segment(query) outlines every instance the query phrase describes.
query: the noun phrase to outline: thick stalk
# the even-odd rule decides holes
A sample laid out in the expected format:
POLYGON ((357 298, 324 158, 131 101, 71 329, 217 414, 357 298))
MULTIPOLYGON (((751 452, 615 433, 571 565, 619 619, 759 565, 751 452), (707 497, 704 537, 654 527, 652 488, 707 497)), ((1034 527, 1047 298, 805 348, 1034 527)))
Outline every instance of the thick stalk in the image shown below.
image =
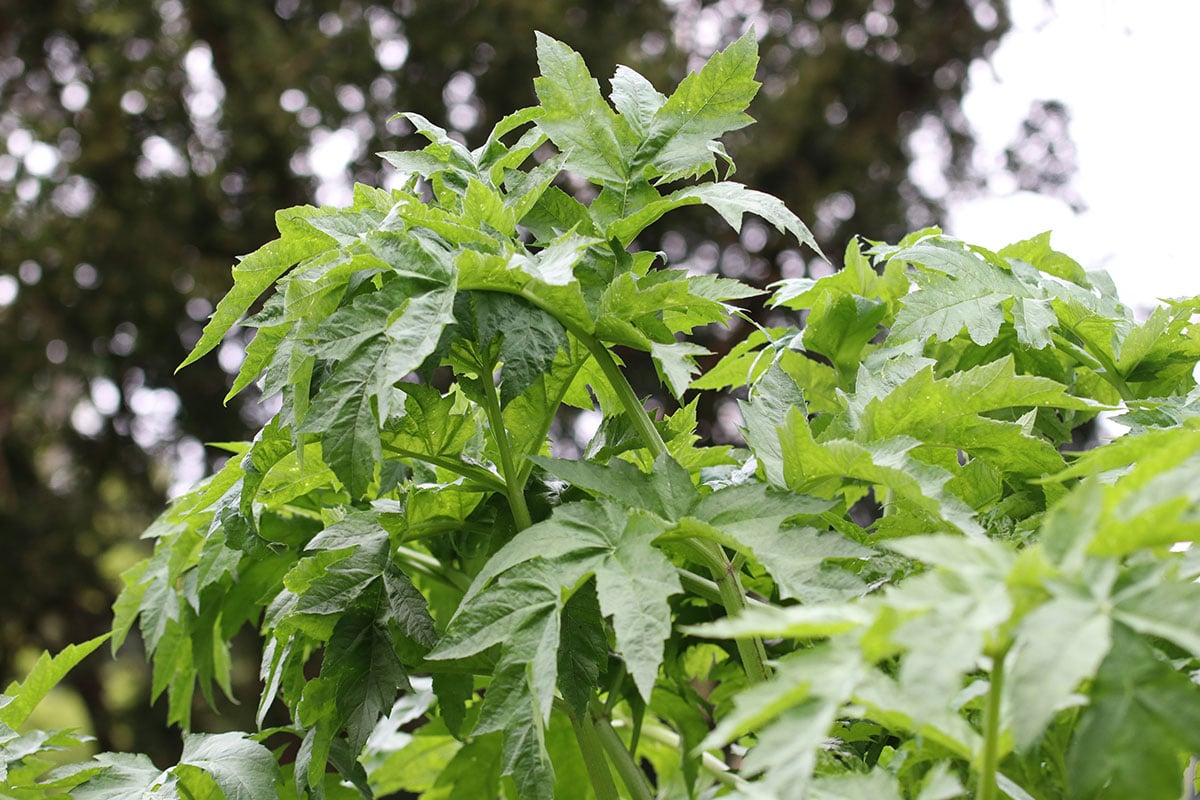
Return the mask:
POLYGON ((998 795, 997 776, 999 763, 1001 703, 1004 678, 1004 665, 1007 648, 1002 648, 992 655, 992 670, 984 714, 984 738, 982 755, 980 761, 980 783, 978 795, 979 800, 997 800, 998 795))
POLYGON ((523 530, 531 526, 532 522, 511 450, 511 446, 504 423, 499 397, 491 374, 480 376, 485 402, 485 410, 500 457, 505 487, 505 492, 517 530, 523 530))
MULTIPOLYGON (((717 583, 683 568, 677 568, 676 572, 684 589, 693 594, 712 603, 722 603, 723 600, 720 589, 717 583)), ((772 606, 747 595, 745 601, 745 606, 749 608, 768 608, 772 606)))
MULTIPOLYGON (((713 542, 706 542, 705 544, 712 560, 709 567, 717 584, 726 613, 730 616, 735 616, 747 607, 746 597, 738 572, 729 560, 721 546, 713 542)), ((739 638, 735 640, 748 680, 752 684, 767 680, 772 673, 766 662, 765 647, 761 638, 757 637, 739 638)))
POLYGON ((572 724, 597 800, 619 800, 619 795, 611 773, 596 729, 586 714, 582 720, 572 711, 568 710, 568 716, 572 724))
POLYGON ((591 708, 588 715, 603 748, 633 800, 654 800, 654 793, 646 777, 607 719, 595 714, 591 708))
POLYGON ((666 446, 646 412, 644 407, 605 345, 594 337, 586 334, 579 338, 590 352, 618 397, 627 415, 637 431, 643 443, 655 459, 667 452, 666 446))

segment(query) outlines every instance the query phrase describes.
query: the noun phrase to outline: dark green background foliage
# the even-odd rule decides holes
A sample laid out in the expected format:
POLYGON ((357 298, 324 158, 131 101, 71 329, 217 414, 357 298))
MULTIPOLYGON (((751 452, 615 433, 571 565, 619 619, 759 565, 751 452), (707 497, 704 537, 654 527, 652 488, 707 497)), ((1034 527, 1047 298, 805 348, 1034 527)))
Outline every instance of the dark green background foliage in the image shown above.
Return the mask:
MULTIPOLYGON (((59 151, 59 165, 48 175, 33 174, 0 144, 0 275, 20 276, 18 297, 0 311, 0 539, 7 569, 0 593, 0 677, 13 673, 21 647, 58 649, 107 629, 114 575, 131 562, 129 541, 160 510, 171 464, 196 449, 195 441, 243 439, 266 418, 250 397, 221 404, 232 379, 213 357, 173 374, 215 301, 228 289, 233 259, 274 237, 274 209, 312 201, 316 181, 296 172, 315 130, 350 128, 368 138, 351 165, 354 179, 377 185, 385 171, 373 152, 412 146, 391 114, 406 108, 446 125, 450 101, 473 108, 475 123, 462 133, 473 147, 503 112, 533 103, 534 29, 572 44, 600 77, 625 62, 665 89, 740 32, 748 17, 729 11, 734 2, 665 4, 629 0, 369 3, 103 0, 5 0, 0 3, 0 140, 16 151, 21 129, 59 151), (202 120, 189 113, 188 53, 207 53, 224 91, 216 115, 202 120), (143 149, 157 136, 185 155, 178 171, 149 175, 143 149), (90 397, 115 385, 122 401, 97 423, 73 425, 90 397), (399 69, 384 71, 374 54, 383 41, 408 54, 399 69), (280 96, 291 88, 305 93, 300 113, 281 109, 280 96), (697 42, 693 33, 714 21, 720 41, 697 42), (156 404, 165 417, 156 432, 146 407, 156 404), (446 91, 453 84, 474 89, 463 100, 446 91)), ((767 2, 751 18, 762 34, 759 96, 749 111, 760 123, 729 138, 739 180, 780 197, 811 226, 826 252, 839 253, 851 231, 894 240, 904 230, 938 219, 938 206, 907 181, 906 136, 924 115, 937 114, 951 135, 955 181, 968 182, 969 137, 959 109, 967 63, 986 53, 1008 26, 1004 7, 994 7, 997 24, 982 30, 968 2, 767 2)), ((715 215, 683 213, 672 218, 672 238, 650 229, 639 244, 763 285, 798 258, 776 234, 738 238, 715 215)), ((162 737, 144 717, 141 688, 126 703, 104 690, 103 668, 91 660, 71 676, 95 717, 101 746, 161 754, 177 737, 162 737)), ((234 674, 250 681, 253 664, 234 674)))

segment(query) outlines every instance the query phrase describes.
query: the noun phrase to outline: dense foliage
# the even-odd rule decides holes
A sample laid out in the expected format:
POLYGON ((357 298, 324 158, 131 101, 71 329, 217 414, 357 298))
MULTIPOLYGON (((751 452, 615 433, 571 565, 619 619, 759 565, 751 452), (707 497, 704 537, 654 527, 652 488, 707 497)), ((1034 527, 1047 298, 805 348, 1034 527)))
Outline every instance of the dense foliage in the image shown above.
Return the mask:
MULTIPOLYGON (((218 299, 230 288, 229 264, 274 236, 274 210, 303 203, 329 203, 354 180, 380 186, 392 176, 374 153, 414 146, 411 125, 387 119, 400 109, 415 110, 477 146, 505 112, 533 103, 534 29, 575 44, 599 75, 624 62, 666 87, 754 24, 763 50, 753 143, 737 133, 728 142, 744 182, 775 194, 807 220, 826 249, 840 251, 853 231, 894 237, 937 218, 939 201, 908 180, 913 129, 946 130, 949 186, 970 184, 970 132, 960 109, 969 65, 986 56, 1008 28, 1005 0, 895 3, 891 0, 503 0, 277 0, 249 3, 202 0, 4 0, 0 5, 0 365, 0 543, 10 569, 0 591, 0 684, 24 672, 38 652, 91 638, 106 629, 120 571, 145 553, 130 538, 161 512, 166 500, 212 470, 219 456, 200 443, 248 439, 266 420, 252 388, 223 406, 246 334, 235 332, 219 355, 174 374, 218 299)), ((151 681, 134 646, 116 669, 88 660, 68 680, 87 705, 100 748, 145 750, 160 760, 178 757, 178 743, 159 726, 164 715, 133 701, 151 681)), ((742 243, 714 217, 693 209, 640 236, 643 246, 766 285, 784 268, 803 269, 787 241, 751 224, 742 243)), ((253 656, 235 657, 234 687, 253 692, 253 656)), ((653 370, 631 374, 640 394, 653 392, 653 370)), ((702 401, 698 411, 703 434, 718 418, 702 401)))
POLYGON ((125 573, 111 640, 118 648, 136 625, 152 657, 154 687, 185 734, 181 760, 164 771, 146 756, 109 753, 47 772, 46 754, 74 740, 71 733, 19 729, 54 682, 108 637, 47 656, 0 700, 0 785, 13 798, 224 797, 559 797, 1060 798, 1178 798, 1189 753, 1200 751, 1200 692, 1191 676, 1200 658, 1200 558, 1175 544, 1196 538, 1200 337, 1191 326, 1200 298, 1168 302, 1139 323, 1110 285, 1037 237, 993 253, 923 229, 892 245, 851 243, 837 274, 778 282, 769 303, 802 312, 800 327, 759 328, 702 376, 695 331, 728 323, 754 289, 738 281, 680 270, 631 245, 645 228, 679 207, 705 204, 736 229, 750 213, 812 248, 812 234, 778 199, 735 182, 720 136, 748 124, 758 50, 748 33, 666 95, 631 68, 618 67, 607 100, 576 52, 540 35, 537 105, 507 116, 475 151, 416 113, 405 117, 428 140, 424 149, 383 154, 408 180, 394 191, 358 186, 350 208, 293 207, 277 214, 280 237, 242 260, 187 364, 211 351, 239 320, 257 331, 231 395, 258 381, 283 407, 251 442, 230 444, 225 468, 180 499, 149 529, 155 554, 125 573), (258 721, 282 703, 291 722, 252 733, 190 733, 193 691, 231 693, 231 638, 248 625, 264 639, 258 721), (737 387, 747 447, 701 446, 695 436, 697 395, 737 387), (620 367, 631 352, 647 353, 679 410, 649 414, 620 367), (578 458, 550 434, 563 404, 599 413, 599 428, 578 458), (1131 433, 1086 453, 1068 453, 1074 429, 1109 410, 1131 433), (564 174, 588 181, 595 194, 586 204, 558 187, 564 174))

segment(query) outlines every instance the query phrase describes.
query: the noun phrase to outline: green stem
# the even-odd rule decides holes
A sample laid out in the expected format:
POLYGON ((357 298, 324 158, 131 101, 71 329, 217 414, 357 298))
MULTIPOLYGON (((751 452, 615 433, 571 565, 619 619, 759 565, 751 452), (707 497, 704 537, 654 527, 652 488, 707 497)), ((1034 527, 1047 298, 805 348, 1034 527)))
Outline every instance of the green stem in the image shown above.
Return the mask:
MULTIPOLYGON (((708 752, 701 752, 700 766, 720 783, 734 790, 744 790, 750 787, 749 783, 732 771, 725 762, 708 752)), ((681 740, 678 734, 666 727, 655 723, 643 724, 642 734, 649 740, 674 748, 681 748, 681 740)))
POLYGON ((616 363, 607 347, 595 337, 585 334, 581 336, 576 334, 590 352, 618 397, 627 415, 637 431, 643 443, 654 459, 668 452, 666 446, 642 404, 623 373, 616 363))
POLYGON ((483 389, 485 410, 499 454, 504 481, 504 490, 518 531, 532 526, 532 520, 524 497, 523 488, 515 465, 498 395, 492 374, 480 375, 480 383, 483 389))
POLYGON ((568 714, 597 800, 619 800, 619 795, 611 773, 596 729, 587 716, 582 720, 568 708, 568 714))
POLYGON ((451 457, 416 452, 385 443, 381 446, 384 451, 404 457, 421 461, 441 467, 482 485, 492 491, 503 492, 505 488, 504 481, 493 473, 480 466, 466 463, 451 457))
POLYGON ((586 347, 617 394, 623 408, 637 430, 643 443, 655 459, 668 451, 666 446, 648 416, 644 407, 605 345, 596 338, 591 331, 580 327, 572 321, 561 317, 537 295, 523 289, 495 286, 482 282, 478 285, 462 280, 459 285, 459 290, 494 291, 516 295, 549 314, 559 322, 586 347))
POLYGON ((589 709, 589 716, 603 748, 633 800, 654 800, 654 793, 646 777, 608 720, 595 714, 593 709, 589 709))
POLYGON ((998 800, 997 775, 999 763, 1001 703, 1004 679, 1004 665, 1007 647, 992 654, 992 671, 984 714, 984 739, 980 767, 980 775, 979 800, 998 800))
POLYGON ((439 580, 465 593, 470 586, 471 580, 468 576, 451 567, 447 566, 432 556, 410 548, 401 546, 396 548, 395 553, 406 563, 424 574, 439 580))
MULTIPOLYGON (((684 589, 693 594, 712 603, 723 603, 720 587, 716 582, 683 568, 677 568, 676 572, 684 589)), ((744 598, 746 607, 769 608, 769 604, 748 596, 744 598)))
MULTIPOLYGON (((738 573, 720 545, 710 541, 695 541, 703 552, 705 562, 711 573, 719 591, 720 599, 728 616, 735 616, 747 607, 747 599, 738 573)), ((736 645, 748 679, 751 684, 757 683, 767 680, 772 673, 766 662, 766 651, 761 637, 736 638, 736 645)))
MULTIPOLYGON (((1075 355, 1078 359, 1094 370, 1103 379, 1118 391, 1123 400, 1128 401, 1136 398, 1136 394, 1128 385, 1121 375, 1115 363, 1105 353, 1091 350, 1068 340, 1061 336, 1052 334, 1052 338, 1059 346, 1075 355)), ((1078 336, 1074 329, 1068 326, 1067 329, 1078 336)))

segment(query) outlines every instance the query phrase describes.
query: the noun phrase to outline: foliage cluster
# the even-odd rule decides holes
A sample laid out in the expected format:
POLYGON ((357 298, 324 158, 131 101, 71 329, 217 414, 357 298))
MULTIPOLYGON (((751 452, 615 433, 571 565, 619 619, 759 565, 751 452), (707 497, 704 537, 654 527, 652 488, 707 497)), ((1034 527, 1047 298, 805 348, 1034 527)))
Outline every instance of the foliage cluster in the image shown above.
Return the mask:
MULTIPOLYGON (((970 133, 961 110, 969 64, 988 56, 1009 28, 1006 0, 940 4, 936 14, 916 2, 768 0, 678 3, 659 0, 545 0, 514 2, 375 0, 277 0, 259 3, 159 0, 84 3, 4 0, 0 23, 0 375, 0 546, 9 569, 0 588, 0 685, 21 674, 42 649, 56 650, 107 631, 121 571, 145 552, 128 534, 145 528, 173 495, 220 461, 200 443, 249 439, 266 420, 253 389, 222 405, 249 329, 233 331, 221 355, 172 373, 229 284, 232 260, 275 236, 274 210, 303 203, 331 203, 356 180, 373 186, 390 177, 375 151, 410 148, 418 138, 403 121, 387 122, 397 109, 417 110, 477 145, 504 113, 533 103, 534 29, 575 44, 598 75, 626 62, 659 86, 673 86, 690 68, 755 23, 762 53, 753 142, 735 132, 727 144, 738 160, 738 179, 782 198, 830 249, 859 229, 894 238, 938 215, 938 199, 909 182, 907 139, 913 130, 943 120, 954 153, 946 167, 950 186, 973 185, 970 133)), ((149 686, 150 674, 131 647, 116 667, 103 659, 88 659, 72 675, 70 688, 86 706, 100 749, 140 750, 163 762, 178 757, 177 739, 146 704, 125 701, 149 686)), ((791 242, 750 224, 741 243, 716 216, 692 210, 638 237, 644 249, 668 249, 674 261, 719 259, 765 284, 795 262, 791 242)), ((234 689, 240 695, 256 694, 253 653, 235 654, 234 689)), ((222 710, 220 724, 253 727, 253 715, 245 706, 222 710)), ((656 391, 652 376, 636 370, 638 394, 656 391)), ((199 709, 198 726, 218 725, 215 713, 199 709)), ((1027 170, 1015 161, 1009 171, 1027 189, 1027 170)), ((698 412, 702 426, 716 416, 702 399, 698 412)), ((723 329, 714 349, 741 336, 723 329)), ((1038 135, 1021 137, 1023 154, 1038 135)))
POLYGON ((138 625, 172 721, 188 731, 196 687, 211 704, 231 687, 230 639, 248 624, 263 636, 259 725, 276 702, 289 709, 291 724, 250 733, 185 734, 182 759, 164 771, 144 756, 111 753, 48 771, 47 753, 72 741, 73 733, 20 730, 37 700, 107 636, 45 658, 0 700, 0 787, 10 797, 351 798, 410 792, 426 799, 566 797, 1065 798, 1177 798, 1189 753, 1199 752, 1200 556, 1173 546, 1196 538, 1200 451, 1198 299, 1169 302, 1140 322, 1116 299, 1111 282, 1052 249, 1045 235, 991 253, 924 229, 895 244, 850 245, 836 275, 776 283, 770 303, 801 312, 802 326, 758 329, 702 376, 693 331, 728 322, 751 286, 671 268, 633 245, 642 229, 681 206, 708 205, 736 229, 750 212, 814 248, 808 229, 777 199, 729 180, 734 167, 718 138, 747 124, 758 52, 748 33, 665 96, 634 70, 618 67, 608 101, 575 51, 539 36, 538 106, 506 116, 481 148, 469 150, 420 115, 405 115, 429 144, 383 157, 410 179, 392 192, 360 186, 349 209, 297 207, 278 213, 280 237, 244 259, 186 365, 213 349, 270 286, 276 290, 244 323, 257 331, 231 395, 257 380, 283 407, 251 442, 230 444, 227 466, 174 504, 149 530, 156 552, 126 573, 111 635, 114 648, 138 625), (697 444, 695 394, 741 386, 746 448, 697 444), (661 416, 648 413, 622 371, 620 353, 646 352, 679 408, 661 416), (601 425, 578 459, 552 451, 550 432, 562 404, 600 412, 601 425), (1131 433, 1085 454, 1067 453, 1074 429, 1110 409, 1131 433), (567 171, 596 189, 586 205, 555 182, 567 171))

